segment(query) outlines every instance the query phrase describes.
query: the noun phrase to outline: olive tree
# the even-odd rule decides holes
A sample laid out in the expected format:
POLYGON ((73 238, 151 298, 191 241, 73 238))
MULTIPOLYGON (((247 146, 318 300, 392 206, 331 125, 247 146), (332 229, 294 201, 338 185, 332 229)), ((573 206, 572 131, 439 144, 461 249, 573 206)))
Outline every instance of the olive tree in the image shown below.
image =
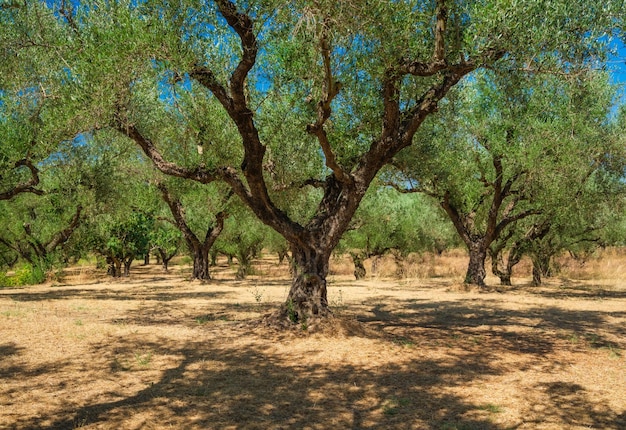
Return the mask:
POLYGON ((211 250, 224 228, 225 219, 230 215, 228 204, 232 193, 222 187, 213 187, 209 190, 203 190, 196 187, 180 187, 175 191, 172 185, 168 186, 165 182, 159 182, 157 186, 163 200, 167 205, 170 211, 169 222, 178 228, 193 259, 192 279, 205 280, 211 279, 209 268, 209 255, 211 250))
MULTIPOLYGON (((602 165, 602 160, 610 155, 614 148, 604 126, 611 106, 612 92, 604 74, 581 70, 567 79, 551 74, 531 76, 501 75, 498 71, 477 74, 474 80, 458 87, 442 110, 442 115, 422 130, 422 144, 414 146, 400 155, 395 162, 400 171, 396 185, 405 192, 423 192, 436 198, 451 220, 470 254, 465 283, 484 286, 486 258, 491 248, 497 262, 499 243, 514 233, 517 225, 527 218, 531 221, 540 216, 556 219, 556 212, 567 213, 567 206, 582 199, 583 193, 574 192, 602 165)), ((541 222, 527 234, 539 237, 545 223, 541 222)))

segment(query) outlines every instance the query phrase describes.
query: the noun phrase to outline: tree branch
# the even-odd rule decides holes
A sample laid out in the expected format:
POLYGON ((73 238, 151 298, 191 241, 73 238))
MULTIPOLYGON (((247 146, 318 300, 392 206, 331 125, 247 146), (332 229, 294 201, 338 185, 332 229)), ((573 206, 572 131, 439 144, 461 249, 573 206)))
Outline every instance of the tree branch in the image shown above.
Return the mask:
POLYGON ((14 167, 18 168, 23 166, 29 168, 32 177, 26 182, 13 187, 11 190, 0 193, 0 200, 8 200, 21 193, 32 193, 38 195, 43 195, 44 191, 34 188, 40 182, 39 171, 29 159, 22 159, 15 163, 14 167))
POLYGON ((184 209, 179 199, 173 196, 167 187, 162 183, 158 183, 157 187, 161 193, 163 199, 170 209, 171 214, 174 218, 174 224, 182 234, 190 249, 198 249, 201 245, 199 240, 195 234, 188 225, 186 219, 184 209))
POLYGON ((217 0, 216 2, 221 13, 224 17, 229 25, 235 30, 240 38, 243 52, 240 62, 231 76, 230 83, 231 94, 235 105, 246 105, 244 87, 245 89, 245 81, 249 72, 255 64, 258 48, 256 38, 253 31, 253 23, 249 16, 238 12, 235 4, 228 0, 217 0))
POLYGON ((45 244, 45 251, 49 253, 53 252, 58 246, 63 244, 68 241, 72 234, 78 227, 80 223, 81 217, 81 213, 83 209, 81 205, 79 205, 76 210, 76 212, 69 224, 66 228, 56 233, 53 237, 49 242, 45 244))
POLYGON ((149 139, 145 138, 141 132, 133 125, 126 125, 118 123, 114 126, 119 132, 125 135, 138 144, 144 153, 155 165, 159 170, 166 174, 177 177, 189 179, 205 184, 210 183, 219 179, 221 175, 217 173, 208 171, 200 167, 193 169, 189 169, 178 166, 177 164, 166 161, 153 143, 149 139))
POLYGON ((335 80, 332 74, 330 54, 331 50, 327 32, 327 27, 328 23, 325 19, 320 40, 320 44, 324 70, 324 77, 322 93, 322 99, 318 104, 318 112, 316 122, 307 126, 307 132, 317 137, 325 157, 327 167, 332 170, 337 179, 341 182, 348 183, 352 182, 352 178, 348 175, 338 162, 330 144, 324 125, 331 114, 331 105, 332 101, 337 95, 341 88, 341 83, 335 80))

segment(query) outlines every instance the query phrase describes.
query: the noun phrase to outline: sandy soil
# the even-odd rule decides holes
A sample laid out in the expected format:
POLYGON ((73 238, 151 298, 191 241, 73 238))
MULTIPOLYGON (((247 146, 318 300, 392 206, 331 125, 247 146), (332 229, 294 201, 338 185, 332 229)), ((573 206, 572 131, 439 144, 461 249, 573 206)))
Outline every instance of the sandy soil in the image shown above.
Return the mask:
POLYGON ((157 266, 135 267, 130 278, 115 282, 85 267, 71 269, 60 282, 34 287, 0 291, 0 428, 15 429, 328 429, 626 429, 626 282, 617 280, 587 281, 552 279, 542 288, 527 287, 527 279, 514 279, 515 287, 488 292, 462 291, 457 278, 395 279, 371 278, 357 282, 345 275, 331 277, 329 295, 336 316, 330 324, 277 331, 258 323, 261 316, 273 310, 286 296, 289 282, 285 267, 266 260, 257 267, 257 275, 238 283, 227 266, 220 267, 211 283, 184 281, 184 270, 176 267, 166 275, 157 266))

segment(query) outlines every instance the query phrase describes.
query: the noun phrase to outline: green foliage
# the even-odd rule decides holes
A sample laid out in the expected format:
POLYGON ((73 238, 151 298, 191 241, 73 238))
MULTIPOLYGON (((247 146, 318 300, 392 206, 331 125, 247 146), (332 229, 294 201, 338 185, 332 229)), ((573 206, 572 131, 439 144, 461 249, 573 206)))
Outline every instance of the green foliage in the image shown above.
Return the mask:
MULTIPOLYGON (((171 247, 177 241, 173 231, 152 232, 149 217, 165 215, 147 184, 159 179, 118 130, 132 126, 155 145, 167 161, 206 175, 201 182, 214 175, 242 184, 236 191, 250 204, 268 204, 264 221, 280 231, 287 224, 295 231, 313 231, 335 208, 324 197, 323 183, 331 174, 328 157, 310 131, 330 82, 342 87, 331 104, 332 111, 324 126, 330 148, 344 172, 352 173, 365 164, 364 155, 382 139, 399 137, 380 135, 393 103, 399 105, 398 125, 412 115, 450 75, 448 69, 424 76, 408 73, 398 84, 397 93, 385 105, 380 93, 403 59, 419 67, 431 64, 437 33, 433 28, 438 1, 364 2, 254 0, 236 4, 253 19, 258 52, 245 84, 245 100, 263 151, 247 154, 262 166, 257 173, 266 183, 250 184, 244 161, 243 135, 217 99, 192 73, 199 67, 211 69, 210 81, 233 96, 229 80, 242 58, 240 37, 227 23, 214 2, 145 0, 140 2, 87 0, 78 2, 23 2, 0 12, 0 137, 0 193, 28 180, 32 173, 14 163, 28 156, 42 169, 42 188, 51 194, 39 203, 25 197, 10 208, 3 205, 8 247, 0 264, 11 264, 13 254, 37 241, 45 243, 78 204, 84 205, 90 228, 79 230, 70 243, 72 256, 83 256, 90 247, 116 256, 145 252, 148 240, 171 247), (20 239, 25 221, 31 225, 30 243, 20 239), (328 69, 324 69, 322 40, 329 42, 328 69)), ((476 219, 476 234, 484 229, 490 208, 485 202, 485 183, 496 181, 493 160, 503 160, 505 178, 522 178, 514 190, 525 200, 515 210, 523 211, 538 202, 542 210, 576 200, 567 192, 578 187, 583 165, 621 163, 602 158, 603 126, 607 117, 606 100, 613 95, 601 79, 572 79, 565 85, 560 75, 586 76, 581 70, 604 58, 612 30, 624 15, 622 2, 550 0, 445 1, 448 17, 442 64, 475 64, 491 71, 474 73, 438 105, 439 113, 429 116, 414 140, 416 146, 398 159, 410 167, 400 184, 412 183, 439 197, 447 191, 456 208, 476 219)), ((450 242, 449 231, 436 208, 424 199, 413 197, 389 198, 387 190, 371 190, 342 246, 374 252, 391 248, 404 253, 445 247, 450 242)), ((284 241, 266 240, 265 226, 234 213, 218 246, 244 263, 265 244, 284 250, 284 241)), ((205 232, 224 205, 224 190, 176 184, 193 232, 205 232)), ((362 174, 352 200, 348 219, 380 166, 362 174)), ((584 203, 568 219, 590 222, 579 214, 595 206, 584 203)), ((334 247, 347 222, 331 241, 334 247)), ((592 180, 599 191, 602 174, 592 180)))
POLYGON ((237 273, 237 277, 241 279, 250 274, 252 269, 251 265, 253 259, 259 256, 265 244, 266 237, 271 236, 269 228, 258 221, 250 211, 244 207, 240 206, 231 208, 230 216, 226 219, 224 230, 215 243, 214 247, 216 251, 230 257, 235 257, 239 265, 237 273))
POLYGON ((131 257, 142 255, 148 251, 148 247, 150 243, 150 235, 154 220, 153 218, 141 212, 133 211, 124 218, 117 220, 109 220, 100 225, 101 228, 99 242, 96 246, 98 251, 107 256, 114 256, 122 260, 131 257))
POLYGON ((6 273, 0 272, 0 287, 14 287, 40 284, 46 281, 46 267, 42 264, 36 264, 24 263, 17 267, 14 274, 10 277, 6 273))
POLYGON ((353 220, 353 226, 344 236, 338 250, 361 250, 366 258, 384 254, 389 251, 394 251, 405 256, 412 252, 440 252, 456 244, 456 238, 452 226, 432 199, 418 194, 400 194, 388 187, 372 187, 362 203, 353 220))
POLYGON ((174 255, 180 247, 182 242, 182 233, 171 224, 166 222, 161 221, 155 223, 154 228, 148 233, 150 246, 154 249, 160 250, 165 256, 174 255))

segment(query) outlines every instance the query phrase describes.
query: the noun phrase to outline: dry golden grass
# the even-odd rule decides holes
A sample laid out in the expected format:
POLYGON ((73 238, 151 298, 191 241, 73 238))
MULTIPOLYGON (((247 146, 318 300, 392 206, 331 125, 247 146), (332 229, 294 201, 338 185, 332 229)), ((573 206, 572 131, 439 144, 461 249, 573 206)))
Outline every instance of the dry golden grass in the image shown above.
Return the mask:
MULTIPOLYGON (((405 267, 401 280, 393 259, 383 259, 364 281, 353 281, 349 261, 334 261, 328 296, 336 318, 319 326, 280 332, 257 322, 284 300, 289 284, 287 270, 268 258, 256 264, 256 274, 245 281, 234 281, 234 270, 223 264, 215 270, 213 281, 205 284, 183 280, 189 269, 174 266, 168 275, 155 266, 135 267, 130 278, 115 282, 90 268, 74 268, 57 284, 0 291, 0 428, 177 429, 529 429, 626 429, 626 256, 613 251, 586 262, 584 281, 570 277, 579 263, 562 260, 563 273, 540 288, 530 288, 527 272, 513 280, 515 286, 499 292, 458 291, 466 260, 461 252, 435 257, 413 257, 420 268, 405 267)), ((487 279, 495 288, 497 278, 487 279)))

